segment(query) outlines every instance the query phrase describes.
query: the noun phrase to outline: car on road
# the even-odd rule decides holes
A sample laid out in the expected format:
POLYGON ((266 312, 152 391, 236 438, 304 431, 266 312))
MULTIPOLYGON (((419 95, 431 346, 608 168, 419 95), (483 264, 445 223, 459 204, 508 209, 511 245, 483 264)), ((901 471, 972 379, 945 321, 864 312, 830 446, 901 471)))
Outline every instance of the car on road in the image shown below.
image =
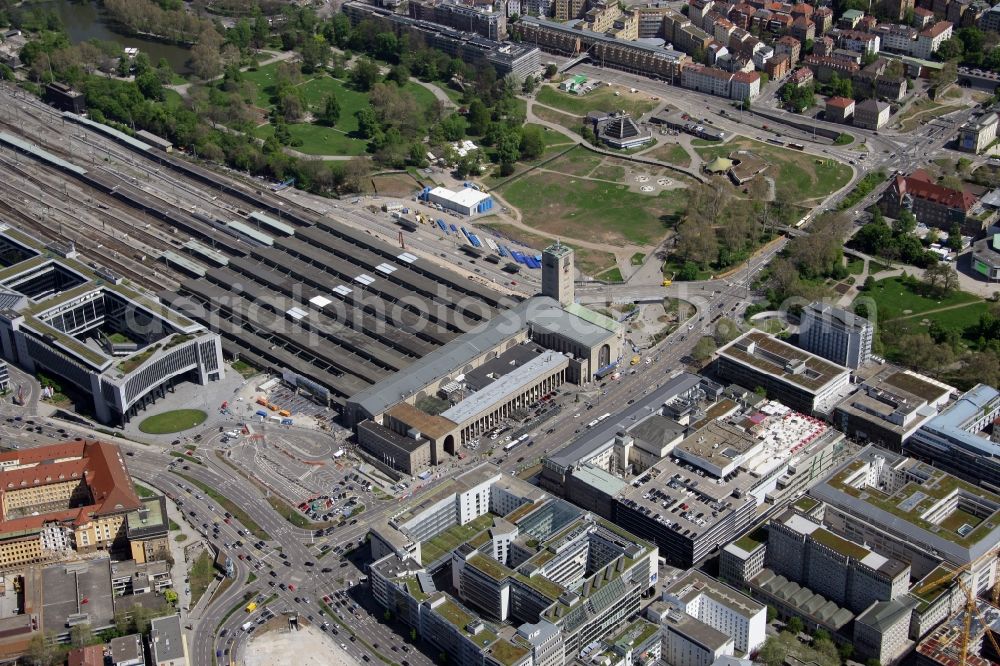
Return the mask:
POLYGON ((325 567, 321 569, 322 574, 323 573, 329 573, 333 571, 333 569, 329 567, 325 567))

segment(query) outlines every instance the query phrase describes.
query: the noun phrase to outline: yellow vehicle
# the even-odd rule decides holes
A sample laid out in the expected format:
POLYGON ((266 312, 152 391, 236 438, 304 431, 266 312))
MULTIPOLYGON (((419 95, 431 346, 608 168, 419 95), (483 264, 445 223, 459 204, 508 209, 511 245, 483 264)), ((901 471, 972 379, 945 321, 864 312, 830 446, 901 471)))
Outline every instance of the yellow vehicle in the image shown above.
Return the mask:
POLYGON ((639 364, 641 360, 640 356, 638 355, 634 355, 630 361, 630 365, 634 366, 639 364))
POLYGON ((257 603, 252 601, 245 607, 246 612, 251 613, 257 608, 257 603))
POLYGON ((672 280, 668 279, 664 279, 662 282, 662 286, 664 287, 668 287, 672 285, 672 280))

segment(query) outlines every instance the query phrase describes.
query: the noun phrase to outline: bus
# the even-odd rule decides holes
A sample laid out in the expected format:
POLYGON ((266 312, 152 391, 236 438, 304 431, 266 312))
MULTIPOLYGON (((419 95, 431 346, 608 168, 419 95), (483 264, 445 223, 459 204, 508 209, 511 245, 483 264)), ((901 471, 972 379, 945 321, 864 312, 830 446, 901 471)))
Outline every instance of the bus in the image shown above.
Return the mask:
POLYGON ((508 452, 515 448, 515 447, 519 445, 520 441, 521 440, 514 440, 504 446, 504 452, 508 452))
POLYGON ((597 425, 600 422, 596 419, 587 424, 586 428, 590 429, 597 425))
POLYGON ((605 420, 611 416, 610 413, 606 413, 598 417, 597 422, 601 422, 605 420))
POLYGON ((787 146, 788 147, 796 150, 803 151, 805 146, 803 144, 795 143, 788 143, 787 146))
POLYGON ((807 215, 801 219, 795 224, 795 228, 801 228, 809 219, 809 215, 807 215))

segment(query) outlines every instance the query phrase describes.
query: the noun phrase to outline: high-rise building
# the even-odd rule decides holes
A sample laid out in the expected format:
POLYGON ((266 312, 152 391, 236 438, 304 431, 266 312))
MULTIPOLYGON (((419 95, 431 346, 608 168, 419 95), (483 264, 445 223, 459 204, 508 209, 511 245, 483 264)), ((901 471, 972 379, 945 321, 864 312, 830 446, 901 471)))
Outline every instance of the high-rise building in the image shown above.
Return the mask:
POLYGON ((550 297, 558 301, 560 305, 567 306, 574 302, 574 254, 573 249, 558 242, 543 250, 542 261, 542 295, 550 297))
POLYGON ((805 350, 846 367, 857 368, 870 359, 874 328, 870 321, 851 312, 817 301, 808 305, 803 309, 800 321, 799 346, 805 350))

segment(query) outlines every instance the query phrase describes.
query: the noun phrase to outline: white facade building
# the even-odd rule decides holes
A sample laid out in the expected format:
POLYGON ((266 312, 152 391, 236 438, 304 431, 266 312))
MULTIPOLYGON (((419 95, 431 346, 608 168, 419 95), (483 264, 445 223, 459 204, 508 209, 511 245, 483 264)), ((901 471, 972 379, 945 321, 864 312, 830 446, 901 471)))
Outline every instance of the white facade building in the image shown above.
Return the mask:
POLYGON ((691 571, 664 591, 662 599, 685 613, 733 639, 736 654, 745 655, 757 649, 766 640, 766 607, 734 589, 697 571, 691 571))

